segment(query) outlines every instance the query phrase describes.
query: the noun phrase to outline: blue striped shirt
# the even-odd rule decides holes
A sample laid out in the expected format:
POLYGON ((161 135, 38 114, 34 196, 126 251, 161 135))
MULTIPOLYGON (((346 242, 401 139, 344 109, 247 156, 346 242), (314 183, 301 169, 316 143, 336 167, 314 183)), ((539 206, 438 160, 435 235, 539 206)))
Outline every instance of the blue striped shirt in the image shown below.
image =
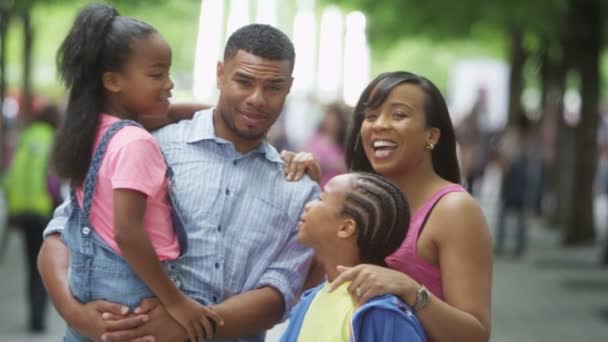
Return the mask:
MULTIPOLYGON (((179 286, 184 293, 207 305, 217 303, 237 294, 269 285, 281 292, 285 302, 285 318, 297 299, 296 295, 305 280, 312 256, 312 251, 300 245, 297 239, 297 223, 305 203, 319 195, 318 186, 307 177, 297 182, 286 182, 283 173, 283 164, 277 151, 265 141, 247 154, 239 154, 232 143, 215 135, 212 110, 197 112, 192 120, 185 120, 157 131, 155 135, 168 162, 174 173, 174 200, 183 220, 188 236, 188 250, 178 263, 180 277, 179 286)), ((56 212, 45 233, 46 234, 62 229, 66 214, 64 204, 56 212)), ((239 341, 263 341, 263 334, 244 339, 239 341)))

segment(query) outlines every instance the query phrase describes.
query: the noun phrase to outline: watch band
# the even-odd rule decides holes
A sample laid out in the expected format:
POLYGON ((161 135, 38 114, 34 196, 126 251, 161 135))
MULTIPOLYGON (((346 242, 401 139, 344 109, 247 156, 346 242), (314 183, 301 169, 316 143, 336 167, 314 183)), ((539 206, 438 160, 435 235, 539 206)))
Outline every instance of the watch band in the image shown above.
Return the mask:
POLYGON ((416 296, 416 301, 412 308, 413 312, 417 312, 419 311, 428 305, 429 301, 429 293, 427 289, 422 284, 418 290, 417 289, 416 296))

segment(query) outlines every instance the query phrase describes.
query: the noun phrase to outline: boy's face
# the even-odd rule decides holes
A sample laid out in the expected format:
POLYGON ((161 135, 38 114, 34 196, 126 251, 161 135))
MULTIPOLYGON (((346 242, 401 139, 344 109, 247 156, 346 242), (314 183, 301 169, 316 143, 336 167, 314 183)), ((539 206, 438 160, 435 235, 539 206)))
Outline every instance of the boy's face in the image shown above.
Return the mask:
POLYGON ((345 199, 347 194, 351 191, 353 182, 351 175, 346 174, 334 177, 326 184, 324 189, 319 198, 306 204, 298 225, 299 230, 298 235, 299 241, 305 245, 314 248, 318 253, 320 249, 327 248, 335 248, 334 242, 338 237, 338 233, 340 229, 350 218, 341 214, 345 199))

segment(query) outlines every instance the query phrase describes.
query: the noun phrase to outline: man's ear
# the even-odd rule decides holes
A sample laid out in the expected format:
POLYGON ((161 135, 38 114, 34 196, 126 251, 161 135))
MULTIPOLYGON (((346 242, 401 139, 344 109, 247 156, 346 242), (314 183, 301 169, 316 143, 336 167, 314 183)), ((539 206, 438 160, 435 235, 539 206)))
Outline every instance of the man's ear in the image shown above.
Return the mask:
POLYGON ((102 83, 104 88, 108 91, 112 93, 119 93, 122 89, 121 81, 120 77, 117 73, 113 72, 104 72, 102 75, 102 83))
POLYGON ((338 230, 338 238, 345 239, 352 238, 350 237, 356 236, 357 232, 357 227, 356 223, 353 219, 349 218, 343 221, 338 230))
POLYGON ((224 79, 225 74, 224 73, 224 63, 220 61, 217 62, 216 71, 216 86, 218 89, 219 90, 224 79))
POLYGON ((293 85, 294 77, 290 77, 288 86, 287 90, 287 94, 289 94, 292 86, 293 85))

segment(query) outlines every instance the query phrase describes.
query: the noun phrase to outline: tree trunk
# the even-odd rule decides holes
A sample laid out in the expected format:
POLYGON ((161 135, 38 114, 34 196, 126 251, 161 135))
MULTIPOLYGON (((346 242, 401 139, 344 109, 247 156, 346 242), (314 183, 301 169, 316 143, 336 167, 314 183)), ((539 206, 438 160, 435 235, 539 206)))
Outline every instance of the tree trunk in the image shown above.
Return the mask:
POLYGON ((565 90, 566 76, 568 68, 566 60, 562 54, 555 51, 550 51, 548 43, 541 58, 541 102, 543 112, 542 116, 541 129, 542 188, 541 195, 544 200, 551 199, 550 211, 544 211, 545 218, 550 222, 549 228, 559 228, 562 217, 561 213, 569 211, 563 209, 569 206, 568 200, 571 193, 571 184, 569 184, 571 171, 573 149, 571 147, 573 143, 573 130, 566 125, 563 116, 564 112, 563 99, 565 90))
POLYGON ((527 54, 523 44, 523 31, 519 28, 512 28, 509 30, 510 48, 510 62, 509 88, 508 111, 508 123, 513 122, 520 115, 524 115, 521 101, 524 85, 523 69, 527 58, 527 54))
POLYGON ((594 208, 594 193, 593 188, 597 162, 597 134, 599 91, 600 85, 599 62, 602 34, 599 2, 594 0, 571 0, 572 37, 576 43, 577 49, 573 51, 574 65, 580 76, 580 88, 582 103, 580 120, 575 132, 575 147, 573 176, 574 186, 571 214, 565 226, 563 241, 563 245, 573 245, 594 241, 595 237, 594 208))
POLYGON ((32 100, 32 56, 33 30, 31 22, 31 7, 29 1, 27 1, 24 7, 22 15, 24 40, 23 50, 24 54, 23 59, 23 109, 22 114, 24 115, 23 119, 28 122, 31 118, 32 100))
POLYGON ((6 46, 8 26, 10 18, 10 12, 8 8, 2 8, 0 11, 0 174, 3 174, 5 145, 5 137, 6 129, 3 116, 2 115, 5 96, 6 98, 6 46))

